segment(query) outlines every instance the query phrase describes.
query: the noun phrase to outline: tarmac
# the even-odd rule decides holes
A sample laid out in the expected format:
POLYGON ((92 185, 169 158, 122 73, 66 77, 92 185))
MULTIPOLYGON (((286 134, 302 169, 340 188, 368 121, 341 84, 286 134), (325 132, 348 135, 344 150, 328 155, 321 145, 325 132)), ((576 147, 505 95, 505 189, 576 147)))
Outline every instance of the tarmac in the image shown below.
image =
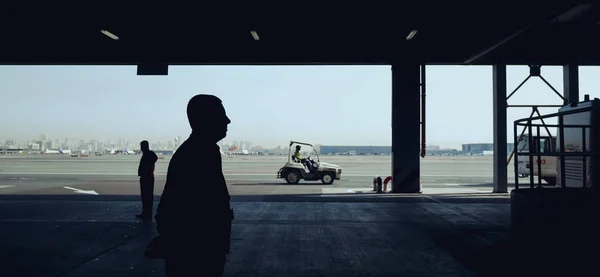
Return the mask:
MULTIPOLYGON (((139 195, 139 186, 137 172, 139 156, 109 156, 78 158, 73 158, 66 156, 41 156, 35 157, 28 156, 20 157, 0 158, 0 194, 77 194, 86 193, 102 195, 139 195)), ((312 194, 365 193, 372 190, 372 181, 375 176, 388 177, 391 173, 391 158, 387 156, 322 156, 321 160, 342 166, 343 170, 341 180, 337 180, 331 185, 324 185, 317 181, 308 182, 302 181, 296 185, 289 185, 280 179, 276 179, 277 170, 286 163, 287 156, 238 156, 236 157, 223 157, 223 169, 231 195, 312 194)), ((422 159, 421 170, 422 192, 426 194, 447 193, 471 193, 492 192, 493 172, 491 157, 482 156, 468 157, 439 157, 433 156, 422 159)), ((164 157, 156 163, 155 195, 160 195, 163 189, 169 158, 164 157)), ((514 180, 513 168, 509 166, 509 182, 514 180)))
MULTIPOLYGON (((223 157, 223 166, 232 197, 232 205, 236 215, 233 226, 232 249, 224 276, 490 276, 515 275, 515 264, 507 262, 514 257, 510 236, 510 208, 508 194, 491 194, 491 157, 428 157, 422 161, 423 194, 375 194, 369 191, 374 174, 384 176, 390 173, 390 157, 324 157, 320 160, 343 166, 343 177, 332 185, 324 185, 319 182, 288 185, 274 178, 286 157, 223 157)), ((0 258, 1 276, 164 276, 163 261, 145 259, 142 254, 147 243, 156 234, 154 224, 137 220, 134 216, 141 208, 136 172, 139 156, 103 157, 81 158, 59 157, 0 159, 0 258)), ((168 158, 157 163, 156 201, 162 191, 168 158)))

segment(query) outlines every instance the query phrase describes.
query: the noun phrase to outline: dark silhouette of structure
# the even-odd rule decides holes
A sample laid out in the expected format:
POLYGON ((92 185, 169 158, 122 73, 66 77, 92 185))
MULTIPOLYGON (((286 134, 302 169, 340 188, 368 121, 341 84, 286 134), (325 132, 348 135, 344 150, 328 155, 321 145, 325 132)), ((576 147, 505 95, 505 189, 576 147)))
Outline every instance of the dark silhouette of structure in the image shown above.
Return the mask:
POLYGON ((154 185, 155 180, 154 176, 155 164, 158 158, 155 152, 150 150, 148 141, 143 140, 140 144, 143 153, 138 169, 138 175, 140 178, 140 186, 142 205, 142 210, 141 214, 135 216, 145 220, 152 220, 153 209, 154 185))
POLYGON ((187 113, 192 130, 190 137, 181 145, 173 156, 169 164, 166 183, 157 211, 156 219, 162 253, 161 257, 165 259, 165 265, 168 276, 222 276, 230 244, 231 222, 233 218, 233 212, 230 208, 230 198, 222 170, 221 156, 217 142, 225 137, 230 121, 220 99, 211 95, 196 95, 188 102, 187 113))

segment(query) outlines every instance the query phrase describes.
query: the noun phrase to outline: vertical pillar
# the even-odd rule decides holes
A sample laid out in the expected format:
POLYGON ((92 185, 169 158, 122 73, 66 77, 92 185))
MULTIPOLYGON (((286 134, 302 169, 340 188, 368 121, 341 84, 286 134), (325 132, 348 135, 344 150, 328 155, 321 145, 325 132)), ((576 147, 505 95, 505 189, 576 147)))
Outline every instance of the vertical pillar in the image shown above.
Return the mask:
POLYGON ((392 71, 392 188, 391 192, 396 193, 421 193, 420 176, 420 94, 420 65, 415 62, 403 64, 392 64, 392 71))
POLYGON ((568 64, 563 66, 563 81, 564 91, 563 95, 564 99, 564 105, 567 105, 573 102, 579 102, 579 95, 578 64, 568 64))
POLYGON ((506 65, 502 64, 493 65, 493 140, 494 146, 493 167, 493 179, 494 183, 493 190, 494 193, 504 193, 508 192, 507 143, 507 87, 506 83, 507 79, 506 70, 506 65))

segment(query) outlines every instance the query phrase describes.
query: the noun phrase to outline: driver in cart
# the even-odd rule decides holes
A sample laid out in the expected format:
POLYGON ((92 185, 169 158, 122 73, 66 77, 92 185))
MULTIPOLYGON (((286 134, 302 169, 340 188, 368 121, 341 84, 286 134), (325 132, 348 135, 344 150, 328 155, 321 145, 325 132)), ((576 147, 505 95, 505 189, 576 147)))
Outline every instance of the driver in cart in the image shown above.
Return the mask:
POLYGON ((311 162, 307 159, 302 157, 300 153, 301 147, 302 146, 298 145, 297 144, 295 152, 293 156, 293 157, 295 161, 299 161, 308 168, 308 169, 311 173, 313 170, 313 166, 311 162))

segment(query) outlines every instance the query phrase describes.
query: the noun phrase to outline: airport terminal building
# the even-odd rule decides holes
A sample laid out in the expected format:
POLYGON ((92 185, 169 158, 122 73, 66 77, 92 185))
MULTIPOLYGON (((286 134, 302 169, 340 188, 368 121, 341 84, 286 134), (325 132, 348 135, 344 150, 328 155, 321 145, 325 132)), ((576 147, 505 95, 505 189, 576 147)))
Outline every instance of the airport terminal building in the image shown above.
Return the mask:
POLYGON ((319 153, 323 155, 388 155, 392 153, 391 146, 335 146, 319 145, 319 153))
MULTIPOLYGON (((462 144, 462 151, 464 154, 475 155, 483 155, 487 153, 493 153, 494 148, 494 144, 492 143, 470 143, 468 144, 462 144)), ((514 149, 514 143, 508 143, 507 146, 507 155, 511 155, 510 154, 514 149)))
MULTIPOLYGON (((392 146, 342 146, 320 145, 318 147, 320 155, 392 155, 392 146)), ((470 143, 468 144, 462 144, 462 149, 457 151, 453 149, 439 149, 439 147, 429 146, 427 148, 428 154, 433 155, 493 155, 493 143, 470 143)), ((507 156, 514 150, 514 143, 507 143, 507 156)))

